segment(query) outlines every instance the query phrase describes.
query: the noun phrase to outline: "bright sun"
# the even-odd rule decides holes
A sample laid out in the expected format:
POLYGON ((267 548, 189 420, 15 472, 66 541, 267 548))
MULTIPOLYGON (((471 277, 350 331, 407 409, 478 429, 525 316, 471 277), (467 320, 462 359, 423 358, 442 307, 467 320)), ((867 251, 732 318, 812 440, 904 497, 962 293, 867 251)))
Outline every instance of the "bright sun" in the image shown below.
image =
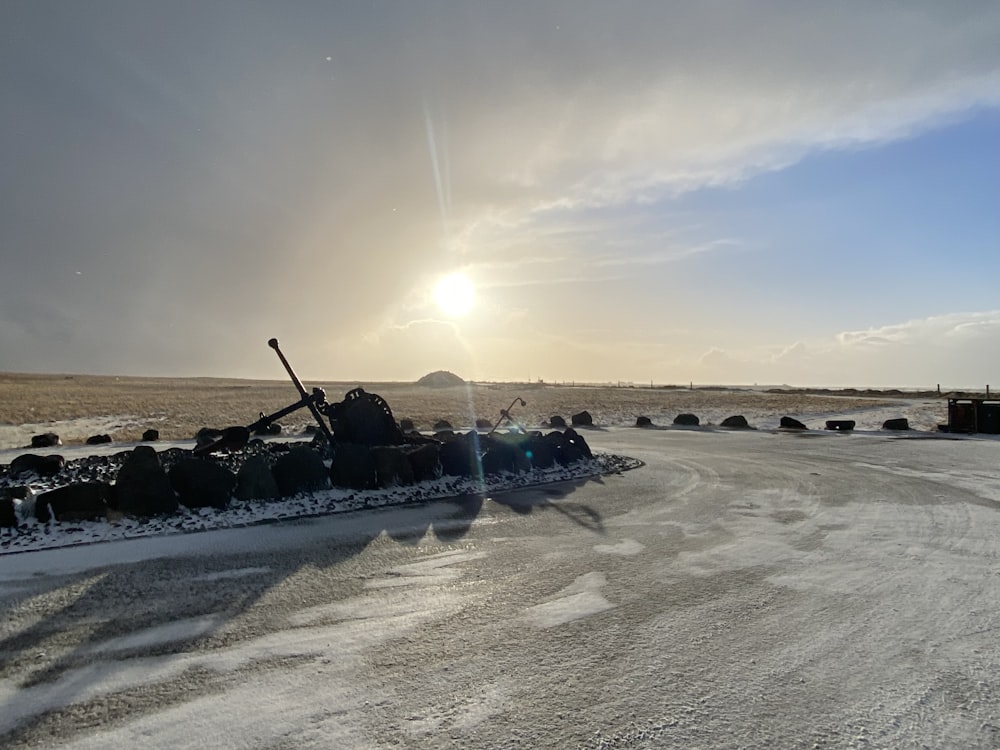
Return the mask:
POLYGON ((471 281, 462 272, 456 272, 442 278, 437 283, 434 290, 434 299, 441 311, 449 317, 457 318, 465 316, 472 308, 474 301, 474 289, 471 281))

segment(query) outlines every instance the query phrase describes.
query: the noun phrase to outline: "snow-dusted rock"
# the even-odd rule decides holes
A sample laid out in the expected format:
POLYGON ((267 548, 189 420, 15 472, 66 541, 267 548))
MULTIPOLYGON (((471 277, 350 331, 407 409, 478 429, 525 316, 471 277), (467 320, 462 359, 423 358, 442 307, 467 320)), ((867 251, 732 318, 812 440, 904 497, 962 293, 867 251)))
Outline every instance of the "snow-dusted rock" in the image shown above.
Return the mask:
POLYGON ((111 495, 111 486, 103 482, 86 482, 66 485, 40 494, 35 498, 34 514, 36 519, 43 523, 53 520, 60 521, 98 520, 106 517, 109 502, 111 495))
POLYGON ((247 459, 237 472, 236 481, 235 496, 241 500, 267 500, 280 497, 280 491, 271 469, 270 463, 264 455, 255 455, 247 459))
POLYGON ((119 511, 128 516, 148 517, 173 513, 178 509, 178 501, 167 475, 162 466, 157 452, 150 446, 137 446, 125 459, 118 473, 113 495, 113 505, 119 511))
POLYGON ((299 446, 293 448, 278 458, 272 469, 281 497, 288 497, 303 492, 310 492, 328 488, 330 484, 327 470, 319 453, 307 446, 299 446))
POLYGON ((172 487, 177 494, 179 503, 190 508, 212 507, 222 509, 228 506, 236 481, 236 475, 224 466, 205 458, 186 458, 177 462, 169 469, 168 476, 172 487))

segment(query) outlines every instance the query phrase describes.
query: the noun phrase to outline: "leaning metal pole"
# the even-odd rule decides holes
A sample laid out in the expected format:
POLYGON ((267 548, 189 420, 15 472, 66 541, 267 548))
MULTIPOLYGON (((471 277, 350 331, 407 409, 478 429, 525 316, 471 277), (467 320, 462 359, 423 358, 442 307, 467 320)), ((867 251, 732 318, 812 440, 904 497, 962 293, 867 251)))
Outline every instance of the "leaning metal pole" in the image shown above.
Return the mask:
POLYGON ((505 418, 506 419, 519 427, 510 415, 510 410, 519 402, 522 407, 526 406, 526 403, 524 399, 520 397, 516 397, 511 403, 507 409, 501 409, 499 418, 487 435, 492 435, 498 428, 505 418))
POLYGON ((270 338, 267 345, 274 349, 305 404, 309 409, 316 421, 320 429, 328 440, 330 445, 333 446, 334 440, 332 433, 324 421, 316 405, 313 400, 307 393, 304 387, 280 349, 277 338, 270 338))

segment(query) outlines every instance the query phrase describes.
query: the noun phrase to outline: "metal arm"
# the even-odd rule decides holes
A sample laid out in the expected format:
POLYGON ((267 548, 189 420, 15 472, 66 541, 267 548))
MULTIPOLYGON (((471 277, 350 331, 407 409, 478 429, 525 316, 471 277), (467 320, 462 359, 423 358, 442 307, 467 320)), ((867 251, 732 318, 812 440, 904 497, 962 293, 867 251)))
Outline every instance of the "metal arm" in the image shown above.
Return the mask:
POLYGON ((307 393, 303 385, 294 372, 289 363, 279 348, 278 340, 272 337, 268 342, 268 346, 274 349, 296 388, 299 392, 302 399, 302 403, 307 406, 315 419, 319 427, 331 445, 334 443, 334 438, 329 428, 324 421, 314 401, 307 393))
POLYGON ((503 420, 506 419, 512 422, 519 427, 520 427, 512 418, 509 412, 518 401, 522 407, 526 406, 524 399, 520 397, 516 397, 506 409, 501 409, 500 416, 497 421, 487 435, 492 435, 500 425, 503 420))

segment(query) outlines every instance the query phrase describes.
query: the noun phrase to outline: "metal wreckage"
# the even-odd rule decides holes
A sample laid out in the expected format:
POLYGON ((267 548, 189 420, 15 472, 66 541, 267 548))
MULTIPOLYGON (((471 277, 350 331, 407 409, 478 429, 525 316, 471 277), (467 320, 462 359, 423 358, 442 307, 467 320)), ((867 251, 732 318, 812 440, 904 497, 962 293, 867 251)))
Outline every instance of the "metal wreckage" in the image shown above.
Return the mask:
POLYGON ((357 388, 348 392, 341 402, 328 402, 323 388, 306 389, 281 350, 277 338, 271 338, 267 344, 274 350, 299 394, 299 400, 271 414, 263 414, 250 425, 226 427, 212 440, 195 448, 194 454, 202 456, 222 451, 236 451, 246 446, 254 434, 274 434, 277 420, 303 408, 308 409, 319 428, 313 443, 330 461, 330 480, 333 485, 361 490, 412 483, 445 475, 474 477, 505 472, 527 472, 594 458, 584 438, 572 428, 546 433, 526 430, 511 416, 514 405, 527 406, 519 396, 505 409, 501 409, 497 421, 487 433, 478 431, 437 433, 432 436, 401 429, 388 403, 379 395, 357 388))

